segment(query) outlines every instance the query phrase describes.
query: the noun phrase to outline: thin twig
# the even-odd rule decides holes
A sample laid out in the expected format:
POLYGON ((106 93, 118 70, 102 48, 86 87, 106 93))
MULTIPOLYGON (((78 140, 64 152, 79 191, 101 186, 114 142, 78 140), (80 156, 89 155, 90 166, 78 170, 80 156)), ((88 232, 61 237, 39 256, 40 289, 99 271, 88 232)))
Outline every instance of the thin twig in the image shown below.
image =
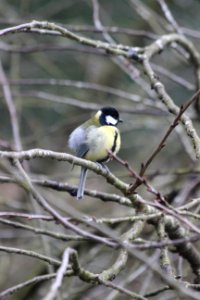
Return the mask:
POLYGON ((18 122, 16 108, 13 101, 11 91, 9 87, 9 84, 5 75, 5 73, 0 59, 0 82, 2 86, 5 100, 7 105, 10 116, 11 123, 13 136, 15 146, 15 150, 17 151, 21 151, 22 149, 22 145, 20 135, 19 125, 18 122))
MULTIPOLYGON (((154 159, 158 154, 165 146, 165 143, 167 139, 172 132, 179 123, 181 118, 183 114, 193 102, 195 102, 200 94, 200 88, 184 105, 180 108, 179 112, 173 122, 170 126, 162 139, 157 147, 145 163, 142 163, 140 173, 139 172, 140 177, 143 177, 145 172, 154 159)), ((140 185, 142 181, 137 179, 135 183, 130 188, 130 192, 134 192, 136 188, 140 185)))
POLYGON ((62 261, 60 266, 57 272, 55 280, 51 286, 49 291, 47 295, 42 299, 44 300, 51 300, 55 299, 58 291, 62 283, 64 277, 67 270, 68 264, 69 264, 70 248, 68 248, 64 250, 62 261))
MULTIPOLYGON (((33 284, 42 283, 44 281, 50 280, 55 278, 57 274, 58 273, 50 273, 52 274, 48 274, 37 276, 36 276, 30 279, 31 280, 23 281, 23 282, 13 286, 1 292, 0 293, 0 298, 1 296, 3 300, 5 296, 12 295, 12 294, 28 286, 33 284)), ((66 272, 65 272, 64 276, 73 276, 73 272, 74 271, 70 270, 66 272)))
POLYGON ((165 1, 166 0, 157 0, 160 5, 161 8, 167 21, 169 22, 172 27, 177 33, 181 34, 183 33, 181 29, 178 25, 169 8, 165 1))
POLYGON ((23 255, 36 258, 40 260, 48 263, 55 266, 60 266, 61 261, 44 255, 40 254, 30 250, 26 250, 17 248, 4 246, 0 245, 0 252, 13 253, 21 255, 23 255))

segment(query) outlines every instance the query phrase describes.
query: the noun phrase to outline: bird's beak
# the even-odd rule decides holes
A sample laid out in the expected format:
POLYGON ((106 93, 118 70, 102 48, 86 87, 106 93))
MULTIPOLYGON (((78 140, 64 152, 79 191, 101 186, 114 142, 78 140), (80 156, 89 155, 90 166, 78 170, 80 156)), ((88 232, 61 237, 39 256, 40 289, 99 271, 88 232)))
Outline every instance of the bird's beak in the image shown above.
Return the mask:
POLYGON ((121 123, 124 121, 121 119, 120 118, 118 122, 121 123))

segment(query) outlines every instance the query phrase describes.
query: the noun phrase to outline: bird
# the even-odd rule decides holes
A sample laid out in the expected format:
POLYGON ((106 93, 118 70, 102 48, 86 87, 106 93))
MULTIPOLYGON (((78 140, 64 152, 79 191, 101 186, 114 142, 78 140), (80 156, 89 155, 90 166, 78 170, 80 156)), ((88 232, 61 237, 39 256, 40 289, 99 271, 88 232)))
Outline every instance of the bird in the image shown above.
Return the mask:
MULTIPOLYGON (((85 122, 73 130, 69 137, 68 142, 69 148, 73 150, 76 156, 91 161, 96 162, 104 167, 104 163, 110 161, 109 151, 116 155, 120 149, 121 145, 121 140, 120 133, 117 127, 118 123, 123 122, 119 114, 118 110, 113 107, 104 107, 97 111, 95 115, 85 122)), ((86 180, 88 169, 85 167, 81 167, 81 170, 78 188, 77 190, 76 197, 78 200, 83 199, 86 180)))

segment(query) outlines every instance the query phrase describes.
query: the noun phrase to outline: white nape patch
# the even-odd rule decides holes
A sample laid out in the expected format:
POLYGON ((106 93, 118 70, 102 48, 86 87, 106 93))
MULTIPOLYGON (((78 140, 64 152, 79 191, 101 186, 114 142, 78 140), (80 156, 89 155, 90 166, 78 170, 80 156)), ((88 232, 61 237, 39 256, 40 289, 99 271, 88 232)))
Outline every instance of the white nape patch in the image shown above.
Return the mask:
POLYGON ((109 126, 109 124, 114 125, 116 125, 118 121, 114 118, 112 116, 108 115, 107 117, 106 115, 106 122, 109 126))
POLYGON ((98 112, 97 110, 96 116, 97 114, 98 118, 102 115, 102 111, 100 110, 98 112))

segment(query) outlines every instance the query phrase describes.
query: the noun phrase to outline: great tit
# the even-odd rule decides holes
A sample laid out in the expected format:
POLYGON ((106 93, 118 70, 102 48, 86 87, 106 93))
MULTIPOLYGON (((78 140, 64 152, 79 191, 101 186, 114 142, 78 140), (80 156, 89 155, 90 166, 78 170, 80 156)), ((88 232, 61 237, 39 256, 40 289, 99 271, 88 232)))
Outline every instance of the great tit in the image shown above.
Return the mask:
MULTIPOLYGON (((123 121, 120 119, 119 112, 115 108, 111 107, 103 107, 90 119, 75 129, 70 135, 68 143, 70 148, 75 152, 76 156, 88 160, 97 162, 101 164, 105 162, 109 161, 109 150, 115 154, 119 151, 121 144, 121 140, 119 131, 116 127, 118 123, 123 121)), ((87 168, 81 166, 81 171, 79 183, 76 197, 78 199, 82 199, 84 194, 85 183, 87 174, 87 168)))

